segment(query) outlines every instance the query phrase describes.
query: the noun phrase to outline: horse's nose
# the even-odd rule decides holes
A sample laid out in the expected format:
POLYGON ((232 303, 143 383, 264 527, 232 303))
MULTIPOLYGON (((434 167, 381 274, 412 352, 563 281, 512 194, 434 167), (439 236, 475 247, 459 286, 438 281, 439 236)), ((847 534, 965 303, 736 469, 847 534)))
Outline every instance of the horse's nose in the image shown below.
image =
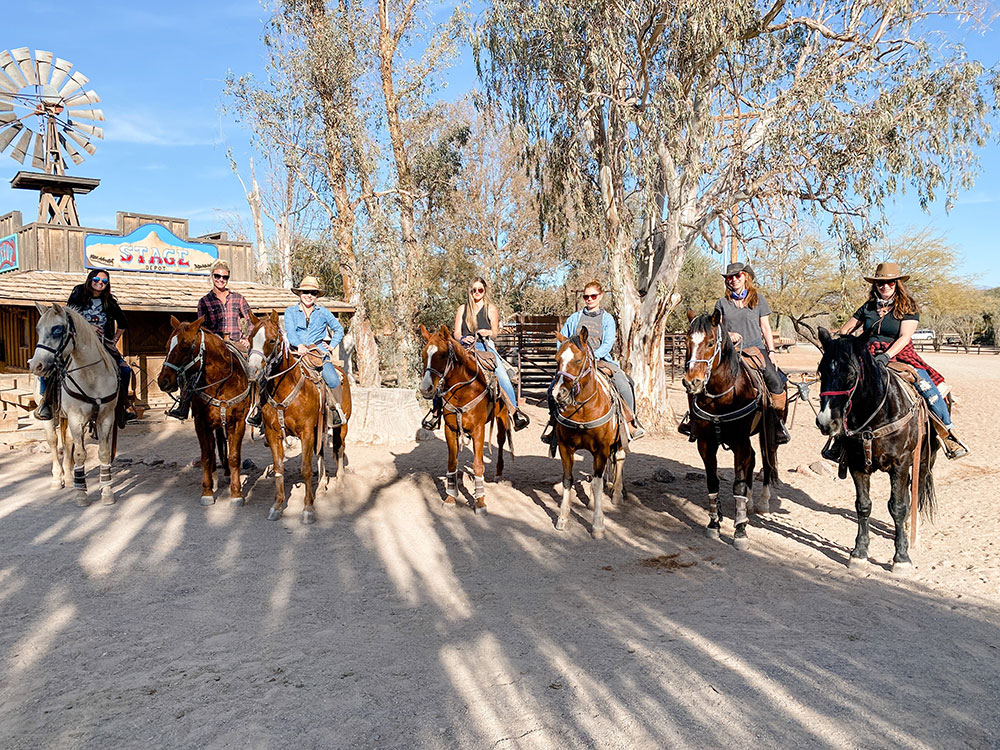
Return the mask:
POLYGON ((702 378, 691 378, 693 379, 684 378, 682 381, 684 386, 688 393, 695 394, 700 392, 702 385, 702 378))

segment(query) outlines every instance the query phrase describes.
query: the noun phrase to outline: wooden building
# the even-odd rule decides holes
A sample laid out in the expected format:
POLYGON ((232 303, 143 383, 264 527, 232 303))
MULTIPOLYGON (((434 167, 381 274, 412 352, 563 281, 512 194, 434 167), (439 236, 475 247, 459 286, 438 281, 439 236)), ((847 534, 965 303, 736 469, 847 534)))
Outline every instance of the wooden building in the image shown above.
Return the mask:
MULTIPOLYGON (((244 296, 255 314, 282 311, 298 299, 289 289, 251 282, 253 263, 251 244, 229 239, 225 232, 190 238, 186 219, 118 212, 115 230, 41 223, 22 224, 20 211, 0 216, 0 372, 24 372, 36 346, 37 303, 65 303, 73 287, 84 282, 91 267, 108 269, 112 291, 128 318, 129 328, 118 346, 138 374, 137 396, 147 404, 159 394, 155 384, 171 331, 170 316, 194 320, 198 300, 211 289, 210 266, 217 258, 227 261, 231 268, 230 288, 244 296)), ((346 303, 324 298, 322 303, 337 314, 350 314, 354 309, 346 303)))

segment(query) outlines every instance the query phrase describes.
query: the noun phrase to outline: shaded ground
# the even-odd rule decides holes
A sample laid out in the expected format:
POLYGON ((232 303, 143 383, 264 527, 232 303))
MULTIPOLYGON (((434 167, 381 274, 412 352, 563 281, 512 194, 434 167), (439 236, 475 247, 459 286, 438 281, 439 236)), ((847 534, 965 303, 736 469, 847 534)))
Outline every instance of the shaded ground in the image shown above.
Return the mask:
MULTIPOLYGON (((200 470, 185 466, 197 451, 190 424, 129 431, 115 476, 118 505, 76 508, 65 491, 48 490, 48 456, 21 448, 0 452, 0 742, 6 748, 642 747, 1000 748, 1000 568, 992 444, 999 418, 1000 358, 930 354, 962 399, 956 416, 974 451, 966 460, 938 464, 939 517, 924 527, 909 579, 891 577, 885 477, 874 482, 872 574, 857 579, 845 567, 855 530, 851 484, 788 470, 817 459, 822 441, 808 408, 798 409, 791 446, 781 452, 781 509, 754 522, 749 553, 732 549, 731 455, 723 455, 724 542, 705 539, 704 481, 695 449, 678 435, 642 440, 626 465, 627 502, 609 511, 607 540, 589 539, 589 511, 577 502, 567 532, 555 532, 559 462, 541 455, 539 409, 527 433, 518 433, 510 486, 488 484, 489 516, 441 505, 445 449, 441 440, 383 448, 350 446, 351 475, 343 492, 319 495, 316 526, 301 527, 302 486, 295 487, 285 519, 266 522, 273 482, 260 474, 268 455, 261 442, 244 451, 260 468, 247 470, 248 507, 199 507, 200 470), (664 468, 677 479, 665 484, 652 477, 664 468)), ((785 366, 809 366, 815 356, 802 350, 783 356, 785 366)))

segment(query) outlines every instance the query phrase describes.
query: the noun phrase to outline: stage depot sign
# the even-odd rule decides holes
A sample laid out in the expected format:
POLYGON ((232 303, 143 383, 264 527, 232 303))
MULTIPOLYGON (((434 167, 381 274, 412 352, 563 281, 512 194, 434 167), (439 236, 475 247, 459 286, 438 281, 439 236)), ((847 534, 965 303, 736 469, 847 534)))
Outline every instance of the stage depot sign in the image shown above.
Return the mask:
POLYGON ((181 273, 207 275, 219 256, 216 245, 182 240, 165 227, 158 224, 144 224, 124 237, 90 234, 86 235, 84 248, 86 268, 166 273, 181 273))
POLYGON ((18 247, 16 235, 9 235, 5 237, 0 237, 0 273, 19 269, 18 247))

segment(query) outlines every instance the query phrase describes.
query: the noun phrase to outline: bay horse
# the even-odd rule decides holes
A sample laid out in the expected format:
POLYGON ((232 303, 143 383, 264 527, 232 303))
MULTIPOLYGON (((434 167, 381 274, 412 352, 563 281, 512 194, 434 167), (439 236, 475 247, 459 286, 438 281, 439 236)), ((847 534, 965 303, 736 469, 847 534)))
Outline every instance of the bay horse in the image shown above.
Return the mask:
MULTIPOLYGON (((272 454, 275 483, 275 500, 267 515, 269 520, 279 520, 286 505, 284 478, 284 438, 291 434, 300 440, 302 463, 301 471, 305 487, 304 507, 301 518, 303 524, 315 522, 313 476, 313 455, 317 458, 318 482, 325 487, 328 480, 324 460, 324 442, 326 429, 324 383, 320 374, 290 349, 277 313, 272 311, 269 315, 256 321, 250 335, 251 348, 248 360, 250 378, 256 381, 264 397, 262 415, 266 440, 272 454)), ((332 428, 329 438, 332 458, 336 463, 336 481, 338 489, 343 484, 345 447, 352 407, 350 385, 344 371, 338 367, 344 421, 340 426, 332 428)))
POLYGON ((592 538, 601 540, 605 535, 603 504, 605 489, 604 476, 609 473, 612 481, 612 504, 622 500, 624 453, 619 452, 622 447, 621 429, 622 411, 616 407, 611 380, 598 370, 598 363, 589 344, 589 331, 584 327, 575 335, 568 338, 557 332, 556 337, 561 344, 555 356, 557 369, 550 391, 556 405, 554 433, 558 442, 563 474, 563 490, 559 513, 555 526, 560 531, 566 529, 573 483, 573 467, 576 450, 588 450, 593 458, 592 498, 593 505, 592 538))
POLYGON ((815 421, 822 433, 840 441, 846 463, 855 485, 858 532, 848 567, 861 573, 868 569, 869 519, 871 511, 870 478, 875 470, 889 473, 891 488, 888 508, 895 527, 892 572, 904 572, 912 567, 908 552, 910 542, 905 531, 906 516, 912 511, 910 535, 915 540, 917 510, 932 516, 936 500, 932 473, 937 451, 940 445, 936 431, 931 428, 925 400, 898 377, 891 376, 876 363, 865 342, 857 336, 833 336, 824 328, 819 328, 819 336, 823 354, 819 367, 821 387, 819 412, 815 421))
POLYGON ((498 448, 494 481, 503 480, 504 460, 503 449, 506 442, 513 453, 512 427, 507 407, 503 400, 492 396, 488 385, 489 375, 479 363, 477 356, 464 348, 445 325, 432 333, 421 323, 420 330, 426 343, 422 352, 422 357, 425 367, 418 391, 425 399, 442 398, 448 457, 445 504, 455 505, 458 495, 458 454, 466 435, 471 436, 473 452, 474 494, 473 510, 478 514, 486 512, 483 451, 486 425, 496 426, 498 448))
POLYGON ((709 523, 706 529, 707 537, 720 538, 722 514, 718 501, 719 487, 717 452, 719 447, 732 450, 734 459, 734 479, 735 521, 733 545, 738 551, 750 548, 747 534, 748 512, 770 512, 771 483, 777 482, 777 419, 784 420, 787 404, 781 410, 765 406, 767 390, 762 377, 747 366, 733 344, 719 312, 697 315, 688 310, 689 329, 686 335, 686 366, 682 382, 688 394, 692 434, 697 438, 698 448, 705 467, 708 496, 709 523), (754 434, 758 434, 762 460, 762 490, 755 508, 751 499, 756 458, 751 439, 754 434))
POLYGON ((55 303, 49 308, 37 304, 40 315, 37 325, 38 343, 28 365, 30 371, 37 376, 51 376, 48 387, 61 389, 60 405, 53 418, 43 423, 52 458, 52 489, 63 488, 72 466, 75 499, 78 505, 88 506, 86 477, 84 431, 88 428, 98 444, 101 493, 103 504, 113 504, 115 500, 111 479, 111 464, 115 453, 117 433, 115 414, 119 393, 119 366, 89 322, 73 309, 55 303))
POLYGON ((167 394, 179 390, 192 396, 192 412, 201 451, 202 487, 200 504, 204 506, 214 505, 214 473, 216 466, 215 449, 218 444, 220 459, 230 480, 230 502, 234 505, 245 504, 240 477, 242 444, 250 401, 251 385, 241 359, 219 335, 203 330, 204 316, 190 322, 182 322, 171 315, 172 332, 166 357, 157 378, 158 387, 167 394))

